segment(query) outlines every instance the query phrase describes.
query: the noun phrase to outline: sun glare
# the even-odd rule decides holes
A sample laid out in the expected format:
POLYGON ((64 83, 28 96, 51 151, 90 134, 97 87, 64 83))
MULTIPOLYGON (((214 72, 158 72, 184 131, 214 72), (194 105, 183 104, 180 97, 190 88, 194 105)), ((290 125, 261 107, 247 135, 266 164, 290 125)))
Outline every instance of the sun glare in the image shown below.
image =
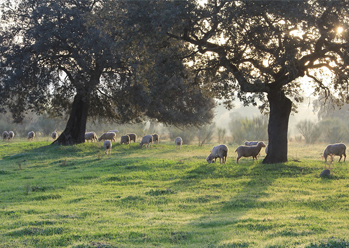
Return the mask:
POLYGON ((337 33, 340 34, 343 32, 343 27, 338 27, 337 29, 337 33))

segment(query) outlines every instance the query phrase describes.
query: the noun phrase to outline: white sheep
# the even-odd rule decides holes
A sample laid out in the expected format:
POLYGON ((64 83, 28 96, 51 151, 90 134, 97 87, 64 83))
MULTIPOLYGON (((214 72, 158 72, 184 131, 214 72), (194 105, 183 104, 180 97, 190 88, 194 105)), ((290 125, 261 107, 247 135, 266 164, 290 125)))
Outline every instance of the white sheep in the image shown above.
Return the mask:
POLYGON ((90 140, 92 141, 90 142, 97 141, 98 138, 96 133, 94 132, 86 132, 85 135, 85 140, 89 141, 90 140))
POLYGON ((325 162, 327 162, 327 157, 330 156, 331 156, 331 163, 333 160, 333 155, 340 156, 340 157, 338 161, 339 163, 341 159, 344 154, 344 160, 342 161, 345 161, 346 157, 346 145, 342 143, 338 143, 334 144, 331 144, 326 147, 323 153, 323 157, 325 158, 325 162))
POLYGON ((35 132, 33 131, 29 131, 31 132, 28 132, 27 136, 28 140, 33 140, 35 136, 35 132))
POLYGON ((153 143, 155 143, 155 141, 158 145, 160 136, 158 134, 154 133, 153 135, 152 133, 153 139, 153 143))
POLYGON ((116 138, 116 133, 114 132, 109 132, 102 134, 98 139, 98 141, 105 140, 110 140, 115 142, 116 141, 115 136, 116 138))
POLYGON ((56 133, 55 131, 51 133, 51 136, 54 141, 57 137, 57 131, 56 133))
POLYGON ((12 140, 13 139, 15 135, 13 131, 9 131, 8 134, 8 138, 7 136, 8 140, 12 140))
POLYGON ((128 135, 125 135, 121 136, 121 139, 120 144, 129 144, 130 142, 130 136, 128 135))
POLYGON ((7 140, 8 139, 8 135, 9 135, 7 131, 4 131, 2 134, 3 141, 7 140))
POLYGON ((222 159, 223 159, 223 163, 227 163, 226 162, 228 151, 228 147, 226 145, 222 144, 214 147, 213 148, 210 154, 206 159, 208 163, 212 163, 214 158, 214 160, 215 162, 218 157, 220 159, 220 163, 222 163, 222 159))
POLYGON ((136 142, 137 136, 135 133, 127 133, 129 134, 125 134, 128 135, 130 137, 130 141, 132 141, 136 142))
POLYGON ((146 145, 148 147, 152 145, 153 140, 153 136, 151 135, 147 135, 143 137, 141 143, 140 141, 140 146, 142 149, 143 145, 146 145))
POLYGON ((175 140, 175 143, 177 147, 177 150, 179 148, 180 150, 183 143, 183 141, 181 137, 177 137, 175 140))
POLYGON ((105 140, 104 142, 104 146, 103 144, 105 151, 105 152, 107 155, 109 150, 109 154, 111 154, 112 142, 109 140, 105 140))
POLYGON ((234 151, 238 153, 237 162, 238 164, 239 159, 242 157, 248 157, 253 156, 253 162, 255 158, 256 160, 258 155, 259 154, 262 147, 266 147, 266 145, 262 142, 258 142, 257 145, 253 146, 240 146, 234 151))
POLYGON ((259 141, 247 141, 243 144, 245 144, 245 146, 252 146, 257 145, 259 141))

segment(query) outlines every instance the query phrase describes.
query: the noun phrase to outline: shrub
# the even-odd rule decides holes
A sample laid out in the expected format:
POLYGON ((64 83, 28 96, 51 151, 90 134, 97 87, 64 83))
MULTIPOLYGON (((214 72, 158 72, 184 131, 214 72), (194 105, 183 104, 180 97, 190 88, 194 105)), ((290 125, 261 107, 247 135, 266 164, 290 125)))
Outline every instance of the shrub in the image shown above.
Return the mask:
POLYGON ((309 144, 313 144, 317 141, 318 141, 321 135, 320 129, 319 126, 315 123, 309 120, 305 120, 298 123, 297 123, 296 127, 300 133, 301 133, 304 138, 306 143, 309 144))
POLYGON ((344 124, 342 120, 336 118, 334 119, 328 119, 322 120, 319 124, 321 133, 325 142, 334 143, 336 143, 349 140, 348 129, 348 127, 344 124))
POLYGON ((213 135, 214 133, 215 127, 215 123, 211 125, 206 125, 200 128, 199 129, 197 133, 198 140, 199 146, 201 146, 205 143, 212 140, 213 135))
POLYGON ((267 116, 261 116, 257 117, 254 117, 251 119, 246 118, 232 119, 229 124, 229 128, 233 138, 234 143, 243 143, 243 141, 248 140, 252 141, 253 140, 260 141, 264 140, 264 141, 268 139, 268 132, 267 134, 268 126, 268 120, 267 116))

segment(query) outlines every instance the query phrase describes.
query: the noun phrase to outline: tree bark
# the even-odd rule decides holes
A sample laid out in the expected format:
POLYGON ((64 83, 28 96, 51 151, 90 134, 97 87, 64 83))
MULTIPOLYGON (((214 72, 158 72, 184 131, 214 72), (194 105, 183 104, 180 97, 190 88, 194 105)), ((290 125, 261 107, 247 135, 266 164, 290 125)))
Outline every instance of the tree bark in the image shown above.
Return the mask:
POLYGON ((270 106, 270 111, 268 127, 268 135, 269 139, 268 148, 268 153, 262 163, 267 164, 280 163, 287 162, 288 148, 288 129, 289 117, 291 112, 292 104, 291 100, 285 96, 284 92, 280 90, 268 93, 268 99, 270 106))
POLYGON ((89 101, 81 94, 77 94, 74 99, 70 116, 65 129, 59 137, 52 144, 67 145, 72 145, 86 142, 85 141, 85 135, 88 110, 89 101))

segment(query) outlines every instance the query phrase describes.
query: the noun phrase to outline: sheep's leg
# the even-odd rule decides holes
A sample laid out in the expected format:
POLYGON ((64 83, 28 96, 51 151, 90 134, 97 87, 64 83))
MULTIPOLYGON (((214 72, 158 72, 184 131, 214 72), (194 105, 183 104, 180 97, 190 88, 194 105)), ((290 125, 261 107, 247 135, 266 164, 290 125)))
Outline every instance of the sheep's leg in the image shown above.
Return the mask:
POLYGON ((238 156, 236 161, 238 164, 238 162, 241 157, 242 156, 238 156))
POLYGON ((345 162, 346 156, 345 152, 343 155, 344 155, 344 159, 343 162, 345 162))

